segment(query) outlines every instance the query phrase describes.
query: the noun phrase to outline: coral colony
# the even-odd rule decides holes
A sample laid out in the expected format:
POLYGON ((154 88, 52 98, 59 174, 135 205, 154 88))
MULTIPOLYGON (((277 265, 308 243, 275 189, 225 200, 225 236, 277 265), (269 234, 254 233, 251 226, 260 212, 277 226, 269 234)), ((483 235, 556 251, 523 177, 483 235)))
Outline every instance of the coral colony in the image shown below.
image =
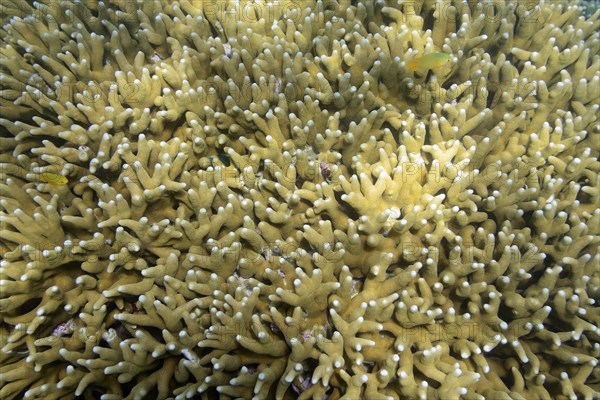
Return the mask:
POLYGON ((0 114, 0 399, 343 399, 347 400, 452 399, 598 399, 600 395, 600 254, 600 119, 600 11, 593 15, 572 1, 350 0, 291 1, 111 0, 3 0, 0 5, 0 114))

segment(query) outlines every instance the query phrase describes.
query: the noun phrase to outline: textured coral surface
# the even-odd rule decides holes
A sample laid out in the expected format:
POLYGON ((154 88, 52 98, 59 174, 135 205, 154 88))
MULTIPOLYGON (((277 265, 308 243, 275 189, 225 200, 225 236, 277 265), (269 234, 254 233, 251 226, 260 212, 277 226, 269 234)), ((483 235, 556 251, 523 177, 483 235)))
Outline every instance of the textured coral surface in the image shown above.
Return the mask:
POLYGON ((600 160, 600 57, 599 12, 586 18, 575 3, 552 1, 367 0, 281 1, 120 0, 38 1, 1 0, 0 48, 0 399, 346 399, 597 399, 600 395, 600 271, 600 160), (419 57, 436 52, 450 54, 451 62, 430 66, 419 57))

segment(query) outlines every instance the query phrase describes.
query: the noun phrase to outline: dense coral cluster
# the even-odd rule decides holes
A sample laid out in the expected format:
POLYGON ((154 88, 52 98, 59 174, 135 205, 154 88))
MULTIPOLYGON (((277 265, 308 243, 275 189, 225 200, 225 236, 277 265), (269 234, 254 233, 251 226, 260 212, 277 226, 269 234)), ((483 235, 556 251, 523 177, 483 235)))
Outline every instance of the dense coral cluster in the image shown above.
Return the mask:
POLYGON ((599 26, 598 14, 586 20, 576 5, 550 1, 301 1, 7 1, 2 2, 0 158, 1 175, 0 295, 0 399, 126 398, 387 399, 411 398, 468 399, 598 399, 600 389, 599 266, 600 223, 599 26), (450 54, 453 61, 440 67, 407 70, 407 63, 433 51, 450 54), (65 176, 67 184, 48 178, 65 176))

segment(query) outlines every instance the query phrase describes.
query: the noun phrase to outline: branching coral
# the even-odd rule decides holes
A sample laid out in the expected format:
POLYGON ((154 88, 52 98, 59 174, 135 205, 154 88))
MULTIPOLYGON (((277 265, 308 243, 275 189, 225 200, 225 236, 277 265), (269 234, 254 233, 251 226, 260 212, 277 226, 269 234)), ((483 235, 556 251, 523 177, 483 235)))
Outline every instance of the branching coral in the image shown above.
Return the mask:
POLYGON ((232 398, 396 399, 405 398, 591 399, 600 397, 600 312, 600 254, 600 125, 598 117, 600 85, 599 14, 583 17, 581 8, 568 2, 458 1, 190 1, 91 2, 90 1, 3 1, 0 55, 0 208, 0 397, 57 399, 232 398), (407 63, 434 52, 447 53, 451 62, 411 71, 407 63))

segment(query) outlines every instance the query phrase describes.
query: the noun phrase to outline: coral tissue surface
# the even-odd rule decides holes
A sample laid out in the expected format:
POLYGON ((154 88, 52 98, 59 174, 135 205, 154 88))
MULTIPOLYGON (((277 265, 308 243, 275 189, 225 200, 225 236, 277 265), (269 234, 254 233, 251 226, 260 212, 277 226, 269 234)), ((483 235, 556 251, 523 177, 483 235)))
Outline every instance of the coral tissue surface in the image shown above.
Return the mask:
POLYGON ((572 1, 348 0, 297 1, 107 0, 2 0, 0 12, 0 399, 391 399, 598 399, 600 395, 600 254, 600 121, 600 12, 591 15, 572 1))

